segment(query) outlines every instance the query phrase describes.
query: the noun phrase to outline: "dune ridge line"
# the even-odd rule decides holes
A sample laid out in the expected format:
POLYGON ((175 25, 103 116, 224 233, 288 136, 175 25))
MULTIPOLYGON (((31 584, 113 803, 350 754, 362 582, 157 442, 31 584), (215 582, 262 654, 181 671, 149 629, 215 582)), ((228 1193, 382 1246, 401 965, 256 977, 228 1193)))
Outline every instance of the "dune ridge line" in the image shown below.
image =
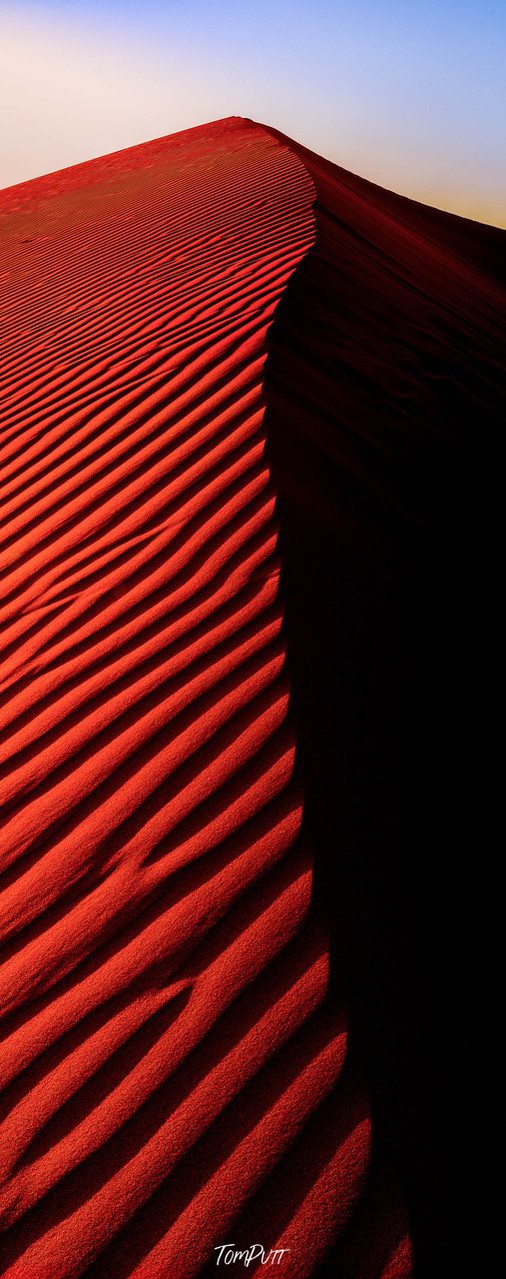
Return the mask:
POLYGON ((0 1197, 5 1277, 131 1276, 188 1279, 201 1274, 227 1235, 285 1251, 283 1274, 309 1277, 353 1212, 367 1173, 371 1128, 362 1092, 340 1082, 346 1055, 346 1019, 328 998, 328 936, 312 908, 312 855, 301 832, 303 799, 294 770, 296 735, 290 707, 274 491, 265 454, 263 381, 269 329, 288 281, 315 240, 314 185, 301 159, 261 126, 234 118, 107 157, 0 192, 0 217, 4 237, 2 415, 0 790, 2 803, 0 1197))

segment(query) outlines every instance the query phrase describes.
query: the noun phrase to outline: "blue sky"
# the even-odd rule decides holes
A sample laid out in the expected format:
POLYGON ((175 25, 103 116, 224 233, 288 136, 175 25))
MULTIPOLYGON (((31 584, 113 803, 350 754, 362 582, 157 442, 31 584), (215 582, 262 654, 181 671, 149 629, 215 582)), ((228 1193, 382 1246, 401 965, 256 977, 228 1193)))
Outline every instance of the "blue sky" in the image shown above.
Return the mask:
POLYGON ((484 220, 506 225, 506 5, 502 4, 426 0, 423 5, 407 0, 313 0, 312 4, 293 0, 165 0, 101 0, 0 1, 0 108, 5 129, 0 148, 0 186, 211 119, 234 114, 248 116, 275 126, 354 171, 408 195, 484 220))

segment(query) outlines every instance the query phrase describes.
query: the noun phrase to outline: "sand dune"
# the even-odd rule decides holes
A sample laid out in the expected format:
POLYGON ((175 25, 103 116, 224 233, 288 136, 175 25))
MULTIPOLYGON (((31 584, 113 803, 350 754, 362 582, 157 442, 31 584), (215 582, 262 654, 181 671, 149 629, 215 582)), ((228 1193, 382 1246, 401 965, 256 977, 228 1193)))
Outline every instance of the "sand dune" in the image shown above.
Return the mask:
MULTIPOLYGON (((441 341, 438 300, 457 295, 473 321, 458 332, 476 350, 474 327, 500 303, 494 234, 380 193, 261 126, 231 118, 1 192, 3 271, 0 794, 2 804, 0 1197, 4 1273, 10 1279, 94 1276, 182 1279, 215 1272, 217 1246, 285 1248, 281 1271, 294 1279, 319 1273, 331 1248, 330 1273, 362 1279, 405 1279, 412 1272, 405 1213, 393 1174, 371 1170, 371 1107, 353 1056, 347 1057, 347 1017, 340 982, 329 983, 329 965, 352 968, 341 907, 321 886, 343 838, 342 791, 350 780, 335 725, 342 715, 348 644, 367 626, 363 564, 377 540, 376 511, 394 512, 372 568, 380 582, 400 511, 420 520, 428 471, 442 484, 439 353, 431 352, 434 384, 418 386, 413 353, 441 341), (353 614, 343 650, 334 604, 353 614), (416 423, 414 453, 404 440, 412 418, 416 423), (431 417, 429 451, 419 410, 431 417), (347 583, 328 581, 344 561, 347 583)), ((475 394, 493 383, 494 354, 479 336, 475 394)), ((354 717, 347 744, 352 766, 357 727, 354 717)))

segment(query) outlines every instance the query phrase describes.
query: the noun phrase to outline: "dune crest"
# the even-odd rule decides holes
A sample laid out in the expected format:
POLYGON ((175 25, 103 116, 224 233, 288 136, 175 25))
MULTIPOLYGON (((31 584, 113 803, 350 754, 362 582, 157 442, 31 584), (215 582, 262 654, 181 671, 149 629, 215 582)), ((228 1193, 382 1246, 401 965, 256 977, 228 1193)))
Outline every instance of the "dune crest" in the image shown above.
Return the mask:
MULTIPOLYGON (((266 127, 231 117, 0 192, 3 268, 1 404, 0 945, 0 1212, 3 1274, 10 1279, 210 1279, 225 1243, 240 1253, 259 1244, 288 1279, 408 1279, 414 1271, 406 1199, 421 1266, 436 1257, 419 1205, 436 1220, 438 1171, 433 1156, 438 1114, 430 1053, 444 1039, 447 1002, 438 1009, 442 926, 451 904, 444 876, 448 832, 433 831, 454 704, 447 693, 461 632, 451 618, 458 505, 451 500, 457 454, 474 451, 469 405, 486 440, 501 422, 500 345, 506 266, 505 234, 415 204, 347 173, 266 127), (427 920, 434 952, 434 979, 418 977, 427 920)), ((241 1256, 220 1268, 244 1274, 241 1256)), ((258 1255, 247 1273, 265 1272, 258 1255)))
POLYGON ((314 239, 313 186, 304 166, 288 147, 251 123, 232 119, 97 161, 1 193, 0 210, 4 240, 2 414, 2 673, 0 714, 2 1013, 0 1145, 4 1275, 73 1279, 84 1274, 188 1279, 198 1275, 227 1237, 287 1249, 287 1275, 309 1276, 350 1216, 367 1172, 369 1113, 361 1092, 337 1089, 346 1056, 346 1021, 328 994, 328 940, 312 908, 312 855, 301 832, 302 798, 294 772, 295 736, 286 668, 274 494, 265 453, 263 380, 269 327, 286 283, 314 239))

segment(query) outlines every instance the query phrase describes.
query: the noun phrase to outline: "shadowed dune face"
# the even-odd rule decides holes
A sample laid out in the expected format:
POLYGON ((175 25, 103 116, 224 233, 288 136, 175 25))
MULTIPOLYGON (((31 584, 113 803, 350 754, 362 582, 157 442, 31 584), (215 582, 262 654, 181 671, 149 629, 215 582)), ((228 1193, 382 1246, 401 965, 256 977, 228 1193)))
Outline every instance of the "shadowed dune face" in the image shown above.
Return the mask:
MULTIPOLYGON (((266 377, 268 458, 278 497, 283 594, 307 824, 315 851, 315 899, 324 901, 332 932, 331 960, 338 981, 345 980, 350 1008, 350 1055, 362 1064, 371 1085, 376 1157, 394 1164, 407 1192, 414 1237, 415 1274, 433 1276, 458 1271, 459 1248, 468 1248, 464 1219, 475 1212, 465 1116, 473 1080, 465 1064, 473 1032, 469 1022, 476 884, 474 853, 469 858, 471 798, 478 784, 482 743, 472 703, 486 654, 477 637, 487 615, 480 612, 491 574, 487 496, 503 424, 505 396, 506 234, 423 207, 354 177, 294 144, 316 187, 316 240, 285 290, 272 331, 266 377)), ((340 1248, 327 1273, 363 1274, 353 1246, 346 1265, 340 1248)))
POLYGON ((397 1131, 407 1111, 386 1088, 413 1090, 414 1001, 405 1055, 399 1056, 400 1027, 412 971, 410 875, 400 852, 415 791, 399 767, 398 735, 422 701, 432 666, 414 695, 409 663, 420 659, 444 578, 430 581, 441 542, 454 414, 471 397, 492 422, 497 387, 489 317, 501 298, 489 276, 496 240, 363 185, 256 125, 233 118, 2 192, 3 296, 0 764, 1 838, 0 1205, 3 1273, 11 1279, 102 1277, 191 1279, 215 1273, 214 1249, 227 1241, 287 1249, 282 1271, 291 1279, 326 1273, 345 1279, 408 1279, 411 1249, 395 1176, 411 1179, 397 1131), (361 1076, 372 1078, 374 1155, 371 1167, 369 1106, 361 1076), (406 963, 405 985, 390 981, 400 947, 406 963), (401 777, 404 800, 392 794, 392 776, 401 777))

